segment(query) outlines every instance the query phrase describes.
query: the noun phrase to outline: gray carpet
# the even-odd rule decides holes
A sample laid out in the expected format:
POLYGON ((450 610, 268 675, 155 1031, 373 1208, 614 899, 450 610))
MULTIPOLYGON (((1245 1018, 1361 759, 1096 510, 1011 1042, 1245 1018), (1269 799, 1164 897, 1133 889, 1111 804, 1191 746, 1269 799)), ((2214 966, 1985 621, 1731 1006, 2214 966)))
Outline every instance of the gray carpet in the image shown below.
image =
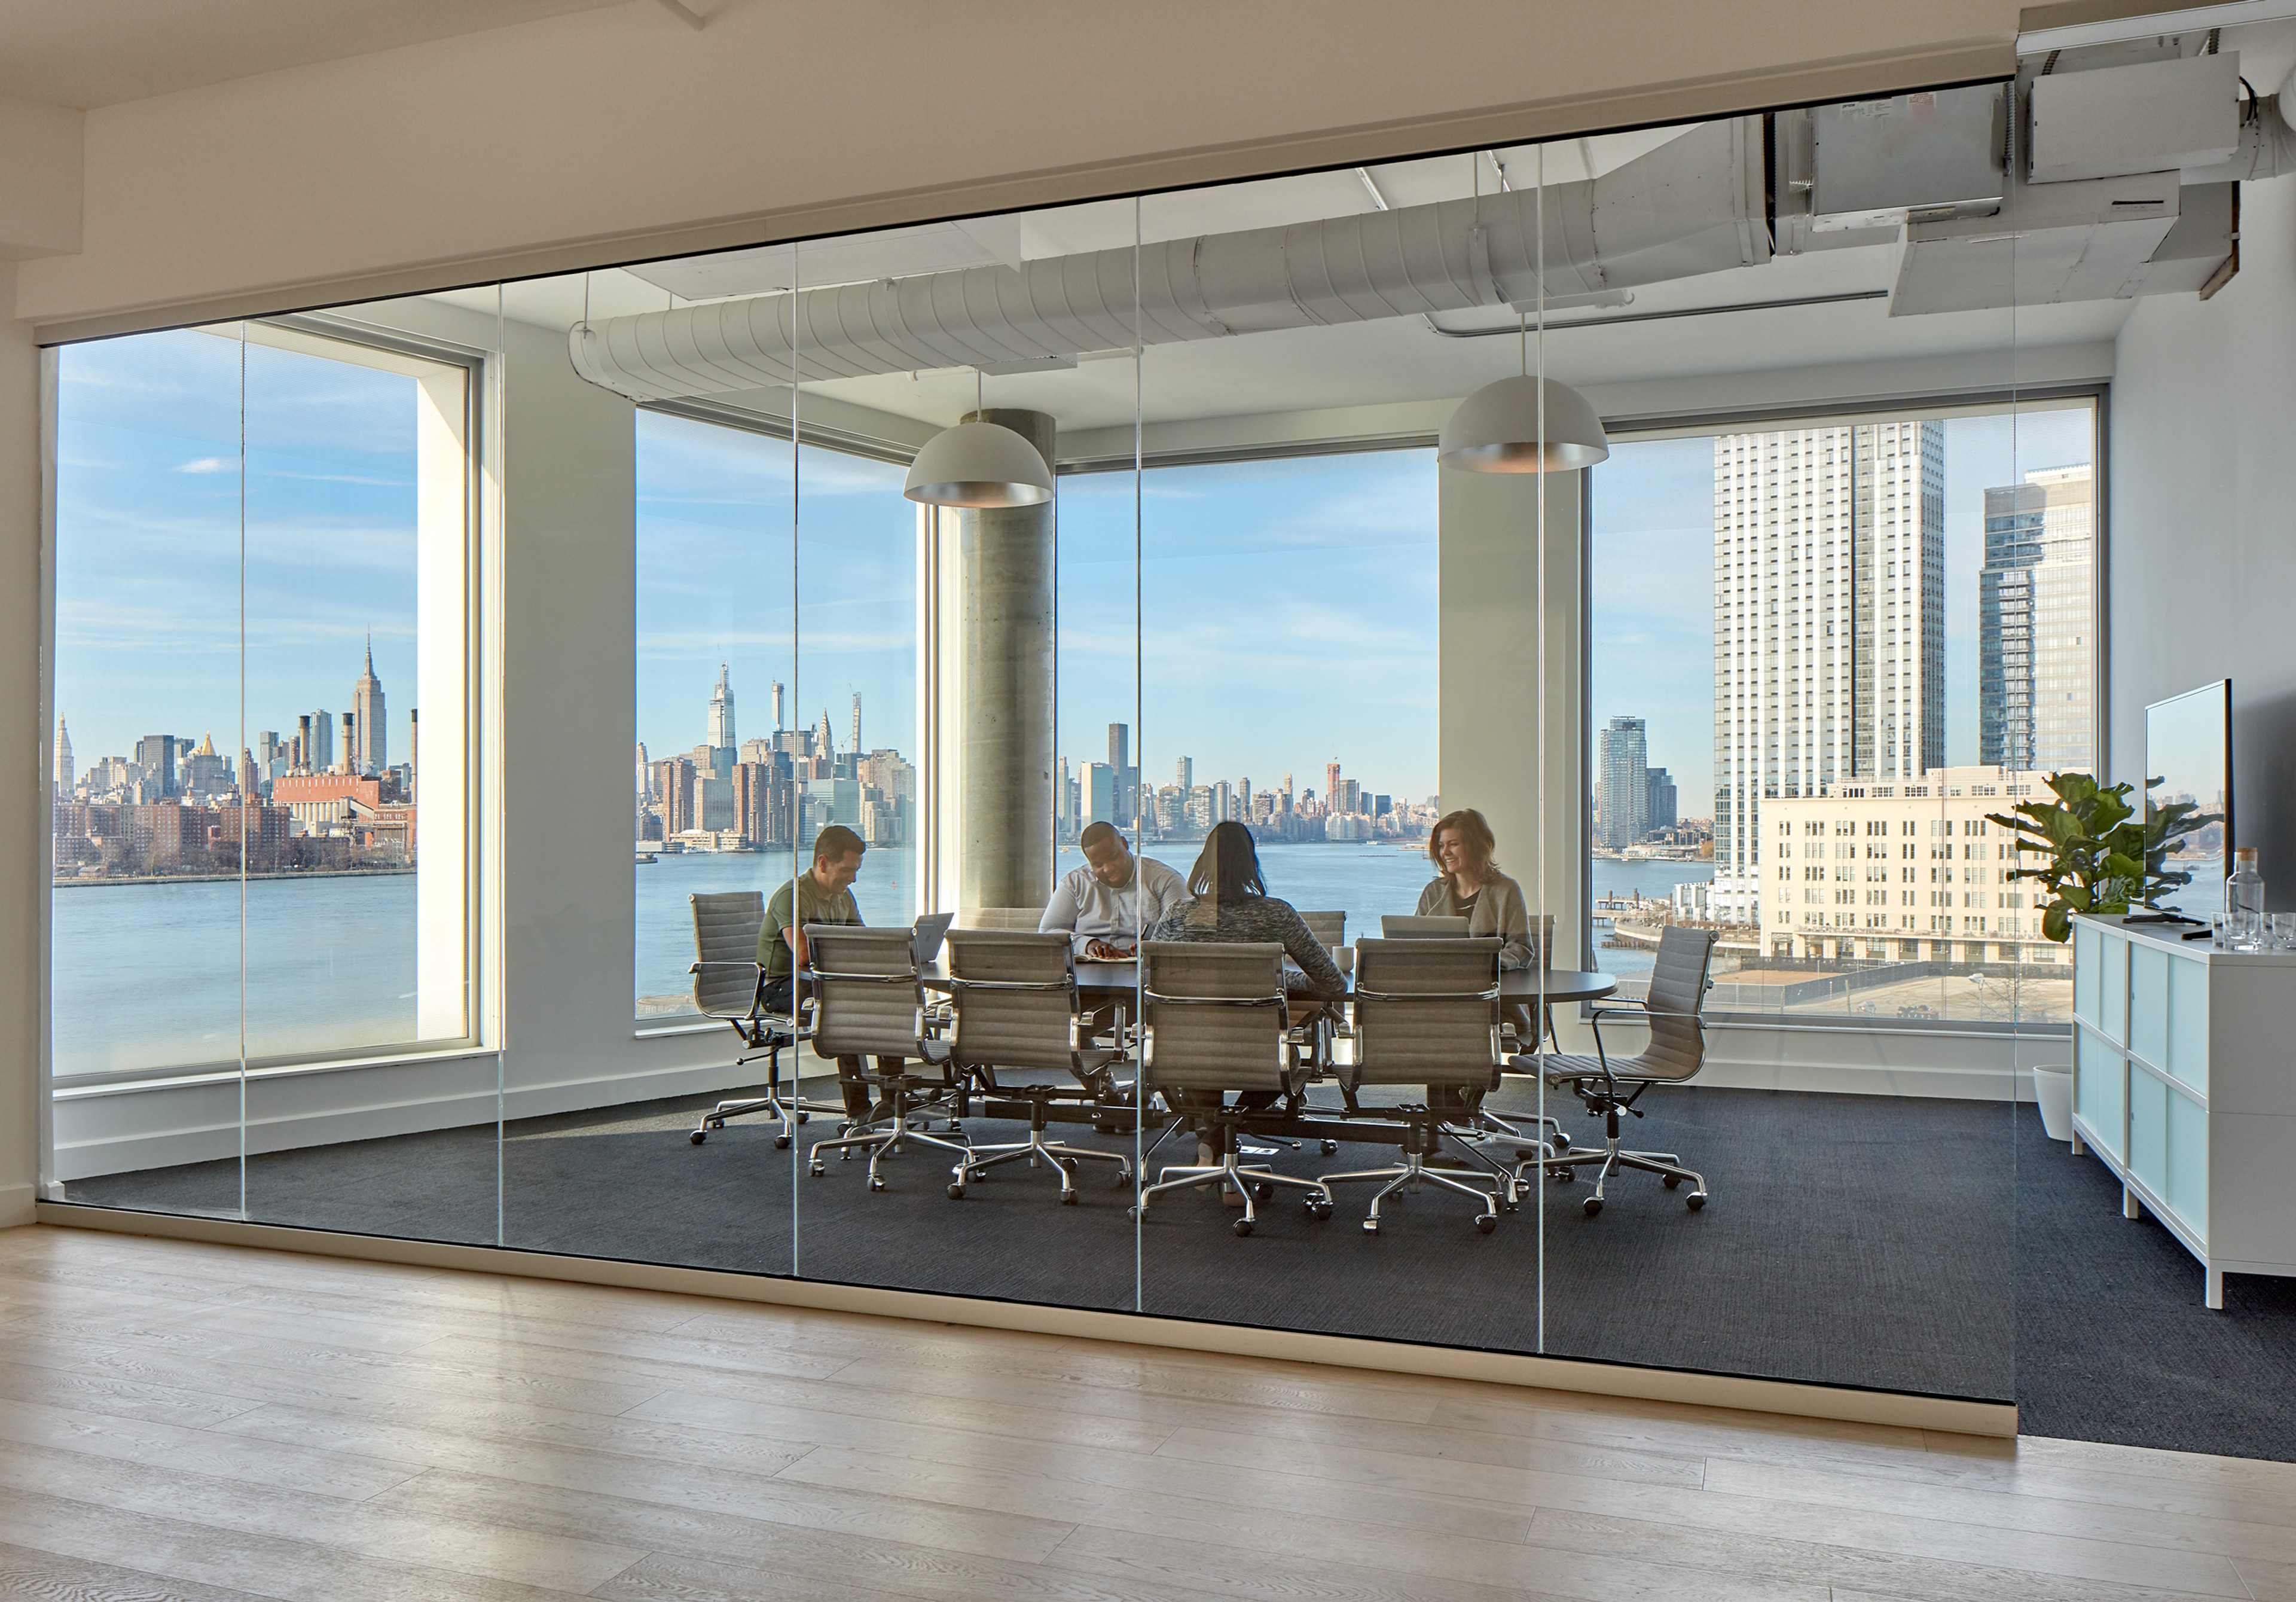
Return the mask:
MULTIPOLYGON (((491 1245, 514 1247, 1128 1310, 1155 1314, 1515 1351, 1540 1350, 1559 1356, 2018 1402, 2029 1433, 2296 1460, 2296 1283, 2235 1277, 2224 1314, 2200 1307, 2200 1267, 2155 1223, 2122 1220, 2110 1175, 2043 1138, 2031 1112, 1990 1104, 1684 1088, 1651 1093, 1628 1143, 1675 1149, 1708 1175, 1715 1200, 1697 1214, 1648 1176, 1628 1176, 1597 1219, 1581 1212, 1587 1185, 1553 1185, 1488 1237, 1472 1228, 1472 1204, 1430 1189, 1390 1204, 1382 1235, 1360 1230, 1369 1187, 1343 1187, 1337 1216, 1321 1222, 1280 1195, 1250 1240, 1229 1233, 1233 1212, 1198 1192, 1164 1201, 1136 1234, 1111 1166, 1083 1171, 1080 1204, 1060 1208, 1049 1174, 1010 1168, 949 1201, 946 1157, 919 1148, 887 1162, 888 1191, 869 1194, 857 1160, 815 1179, 758 1125, 733 1127, 693 1147, 687 1104, 659 1104, 513 1124, 498 1157, 491 1127, 282 1153, 247 1163, 247 1216, 264 1222, 491 1245)), ((71 1200, 115 1207, 235 1213, 239 1165, 209 1163, 74 1182, 71 1200)), ((1281 1155, 1275 1166, 1300 1174, 1380 1164, 1391 1154, 1366 1146, 1281 1155)), ((977 1142, 1013 1138, 1016 1127, 973 1120, 977 1142)), ((1187 1161, 1176 1139, 1159 1158, 1187 1161)))

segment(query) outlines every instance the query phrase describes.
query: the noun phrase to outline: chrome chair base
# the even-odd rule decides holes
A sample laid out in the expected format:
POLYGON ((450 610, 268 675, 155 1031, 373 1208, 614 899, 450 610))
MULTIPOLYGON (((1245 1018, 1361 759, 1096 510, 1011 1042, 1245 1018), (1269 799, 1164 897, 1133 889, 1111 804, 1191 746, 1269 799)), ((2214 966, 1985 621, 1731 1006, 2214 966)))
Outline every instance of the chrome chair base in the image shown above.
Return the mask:
POLYGON ((1384 1182, 1373 1197, 1363 1227, 1366 1233, 1379 1233, 1381 1204, 1392 1195, 1430 1184, 1482 1201, 1485 1209, 1473 1220, 1477 1230, 1488 1235, 1496 1227, 1503 1195, 1511 1203, 1514 1182, 1503 1173, 1480 1174, 1473 1171, 1428 1167, 1420 1153, 1406 1153, 1403 1164, 1382 1169, 1323 1175, 1325 1185, 1357 1182, 1384 1182), (1478 1179, 1496 1181, 1488 1184, 1473 1183, 1478 1179))
POLYGON ((1620 1146, 1615 1137, 1602 1148, 1571 1146, 1564 1152, 1524 1158, 1514 1170, 1513 1182, 1518 1187, 1526 1184, 1525 1175, 1535 1168, 1542 1175, 1551 1171, 1567 1182, 1579 1167, 1598 1166, 1594 1190, 1581 1204, 1590 1218, 1602 1212, 1608 1180, 1625 1169, 1656 1174, 1668 1190, 1677 1189, 1686 1179, 1693 1187, 1684 1199, 1690 1211, 1702 1211, 1710 1195, 1702 1175, 1684 1166, 1678 1154, 1627 1150, 1620 1146))
POLYGON ((1131 1179, 1130 1159, 1122 1154, 1044 1140, 1041 1131, 1031 1129, 1028 1141, 969 1148, 967 1156, 955 1167, 948 1194, 951 1199, 962 1199, 968 1184, 988 1170, 1026 1159, 1030 1167, 1047 1164, 1061 1179, 1060 1204, 1075 1204, 1078 1195, 1074 1183, 1075 1164, 1084 1161, 1114 1162, 1118 1166, 1116 1183, 1121 1187, 1131 1179))
POLYGON ((902 1145, 910 1141, 970 1157, 972 1148, 962 1137, 961 1123, 954 1117, 948 1118, 948 1131, 960 1138, 944 1139, 924 1130, 922 1113, 933 1105, 930 1103, 922 1108, 899 1104, 880 1116, 846 1125, 844 1134, 816 1143, 809 1150, 809 1174, 819 1179, 825 1171, 823 1153, 834 1149, 843 1162, 864 1149, 868 1153, 867 1184, 872 1192, 887 1188, 878 1168, 888 1150, 898 1156, 902 1145))
POLYGON ((1242 1198, 1243 1216, 1233 1221, 1232 1228, 1239 1236, 1251 1234, 1258 1220, 1256 1201, 1270 1197, 1277 1186, 1289 1186, 1311 1192, 1305 1202, 1311 1217, 1328 1220, 1336 1204, 1324 1179, 1308 1179, 1274 1172, 1261 1163, 1242 1163, 1233 1148, 1218 1165, 1171 1165, 1159 1170, 1159 1182, 1143 1188, 1128 1215, 1144 1220, 1152 1198, 1162 1193, 1213 1184, 1224 1190, 1233 1189, 1242 1198))

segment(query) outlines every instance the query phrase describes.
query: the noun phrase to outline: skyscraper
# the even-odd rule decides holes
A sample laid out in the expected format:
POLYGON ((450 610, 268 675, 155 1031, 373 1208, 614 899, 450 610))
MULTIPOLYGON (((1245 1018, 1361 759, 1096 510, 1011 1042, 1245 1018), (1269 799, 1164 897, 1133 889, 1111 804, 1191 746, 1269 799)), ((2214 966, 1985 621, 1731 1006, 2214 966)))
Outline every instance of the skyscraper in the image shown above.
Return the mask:
POLYGON ((782 681, 773 681, 771 687, 773 708, 773 732, 777 735, 785 731, 784 703, 785 686, 782 681))
POLYGON ((1603 845, 1617 850, 1638 842, 1647 832, 1648 772, 1645 723, 1643 718, 1616 715, 1597 735, 1597 774, 1600 785, 1596 835, 1603 845))
POLYGON ((709 703, 707 744, 714 750, 733 751, 737 745, 734 697, 730 689, 727 667, 723 662, 709 703))
POLYGON ((176 736, 165 735, 143 736, 136 743, 135 760, 145 780, 144 794, 153 801, 179 793, 179 782, 176 768, 176 736))
POLYGON ((69 798, 72 793, 76 770, 72 746, 65 721, 59 718, 54 748, 53 781, 55 798, 61 800, 69 798))
POLYGON ((2029 472, 2023 483, 1985 490, 1984 566, 1980 574, 1980 762, 1984 765, 2046 772, 2092 768, 2094 749, 2090 657, 2094 622, 2094 484, 2089 465, 2029 472))
POLYGON ((334 768, 334 728, 333 715, 320 708, 311 714, 311 735, 304 754, 305 768, 311 773, 324 773, 334 768))
POLYGON ((388 767, 387 746, 387 715, 384 692, 373 669, 371 635, 367 643, 363 670, 353 689, 353 708, 357 749, 349 754, 351 771, 362 775, 381 774, 388 767))
POLYGON ((1341 764, 1335 760, 1326 765, 1326 783, 1324 792, 1325 809, 1327 812, 1336 812, 1341 809, 1339 805, 1341 782, 1341 764))
POLYGON ((1661 767, 1647 769, 1644 834, 1672 829, 1678 822, 1678 802, 1677 787, 1669 770, 1661 767))
POLYGON ((850 731, 849 751, 857 754, 862 751, 862 696, 857 690, 852 696, 850 731))
POLYGON ((1193 759, 1186 756, 1178 757, 1176 766, 1176 782, 1183 791, 1193 788, 1193 759))
POLYGON ((1715 440, 1714 915, 1724 922, 1757 922, 1760 863, 1760 809, 1764 800, 1810 796, 1838 778, 1910 779, 1944 763, 1944 428, 1939 422, 1897 419, 1832 427, 1719 436, 1715 440))
POLYGON ((1111 723, 1108 727, 1109 767, 1119 774, 1122 772, 1129 766, 1128 745, 1128 726, 1119 723, 1111 723))

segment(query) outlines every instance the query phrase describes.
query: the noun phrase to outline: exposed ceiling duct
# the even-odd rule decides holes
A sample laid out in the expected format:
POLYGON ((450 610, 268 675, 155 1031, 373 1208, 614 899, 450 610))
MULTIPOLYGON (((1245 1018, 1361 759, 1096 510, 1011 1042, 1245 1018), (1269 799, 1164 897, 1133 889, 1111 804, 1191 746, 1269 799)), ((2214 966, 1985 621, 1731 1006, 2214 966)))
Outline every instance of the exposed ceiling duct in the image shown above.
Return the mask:
MULTIPOLYGON (((636 400, 665 400, 784 385, 809 382, 914 371, 1034 363, 1133 346, 1136 331, 1146 345, 1534 303, 1538 295, 1538 194, 1516 191, 1280 227, 1202 235, 1144 245, 1137 253, 1141 291, 1135 313, 1133 248, 1109 250, 698 305, 577 325, 569 335, 571 361, 583 378, 636 400)), ((1769 259, 1762 119, 1743 117, 1702 125, 1611 173, 1545 189, 1545 253, 1549 300, 1592 295, 1762 263, 1769 259)))

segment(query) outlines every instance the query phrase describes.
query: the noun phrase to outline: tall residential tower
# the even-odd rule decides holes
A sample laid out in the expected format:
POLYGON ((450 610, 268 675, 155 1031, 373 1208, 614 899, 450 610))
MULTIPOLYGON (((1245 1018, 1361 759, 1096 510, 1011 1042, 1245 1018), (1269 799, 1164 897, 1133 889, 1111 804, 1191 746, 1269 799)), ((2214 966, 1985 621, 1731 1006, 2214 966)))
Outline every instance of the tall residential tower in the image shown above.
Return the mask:
POLYGON ((1838 426, 1718 436, 1715 440, 1714 907, 1718 919, 1758 922, 1762 801, 1810 796, 1840 778, 1913 778, 1945 761, 1944 544, 1944 424, 1932 420, 1893 419, 1838 426))
POLYGON ((1628 716, 1612 717, 1608 727, 1597 732, 1597 782, 1599 785, 1595 836, 1603 845, 1615 850, 1639 842, 1649 829, 1647 745, 1644 719, 1628 716))
POLYGON ((2092 470, 2084 464, 2029 472, 2023 483, 1985 490, 1984 566, 1980 574, 1980 761, 1986 765, 2047 772, 2093 768, 2094 505, 2092 470))

